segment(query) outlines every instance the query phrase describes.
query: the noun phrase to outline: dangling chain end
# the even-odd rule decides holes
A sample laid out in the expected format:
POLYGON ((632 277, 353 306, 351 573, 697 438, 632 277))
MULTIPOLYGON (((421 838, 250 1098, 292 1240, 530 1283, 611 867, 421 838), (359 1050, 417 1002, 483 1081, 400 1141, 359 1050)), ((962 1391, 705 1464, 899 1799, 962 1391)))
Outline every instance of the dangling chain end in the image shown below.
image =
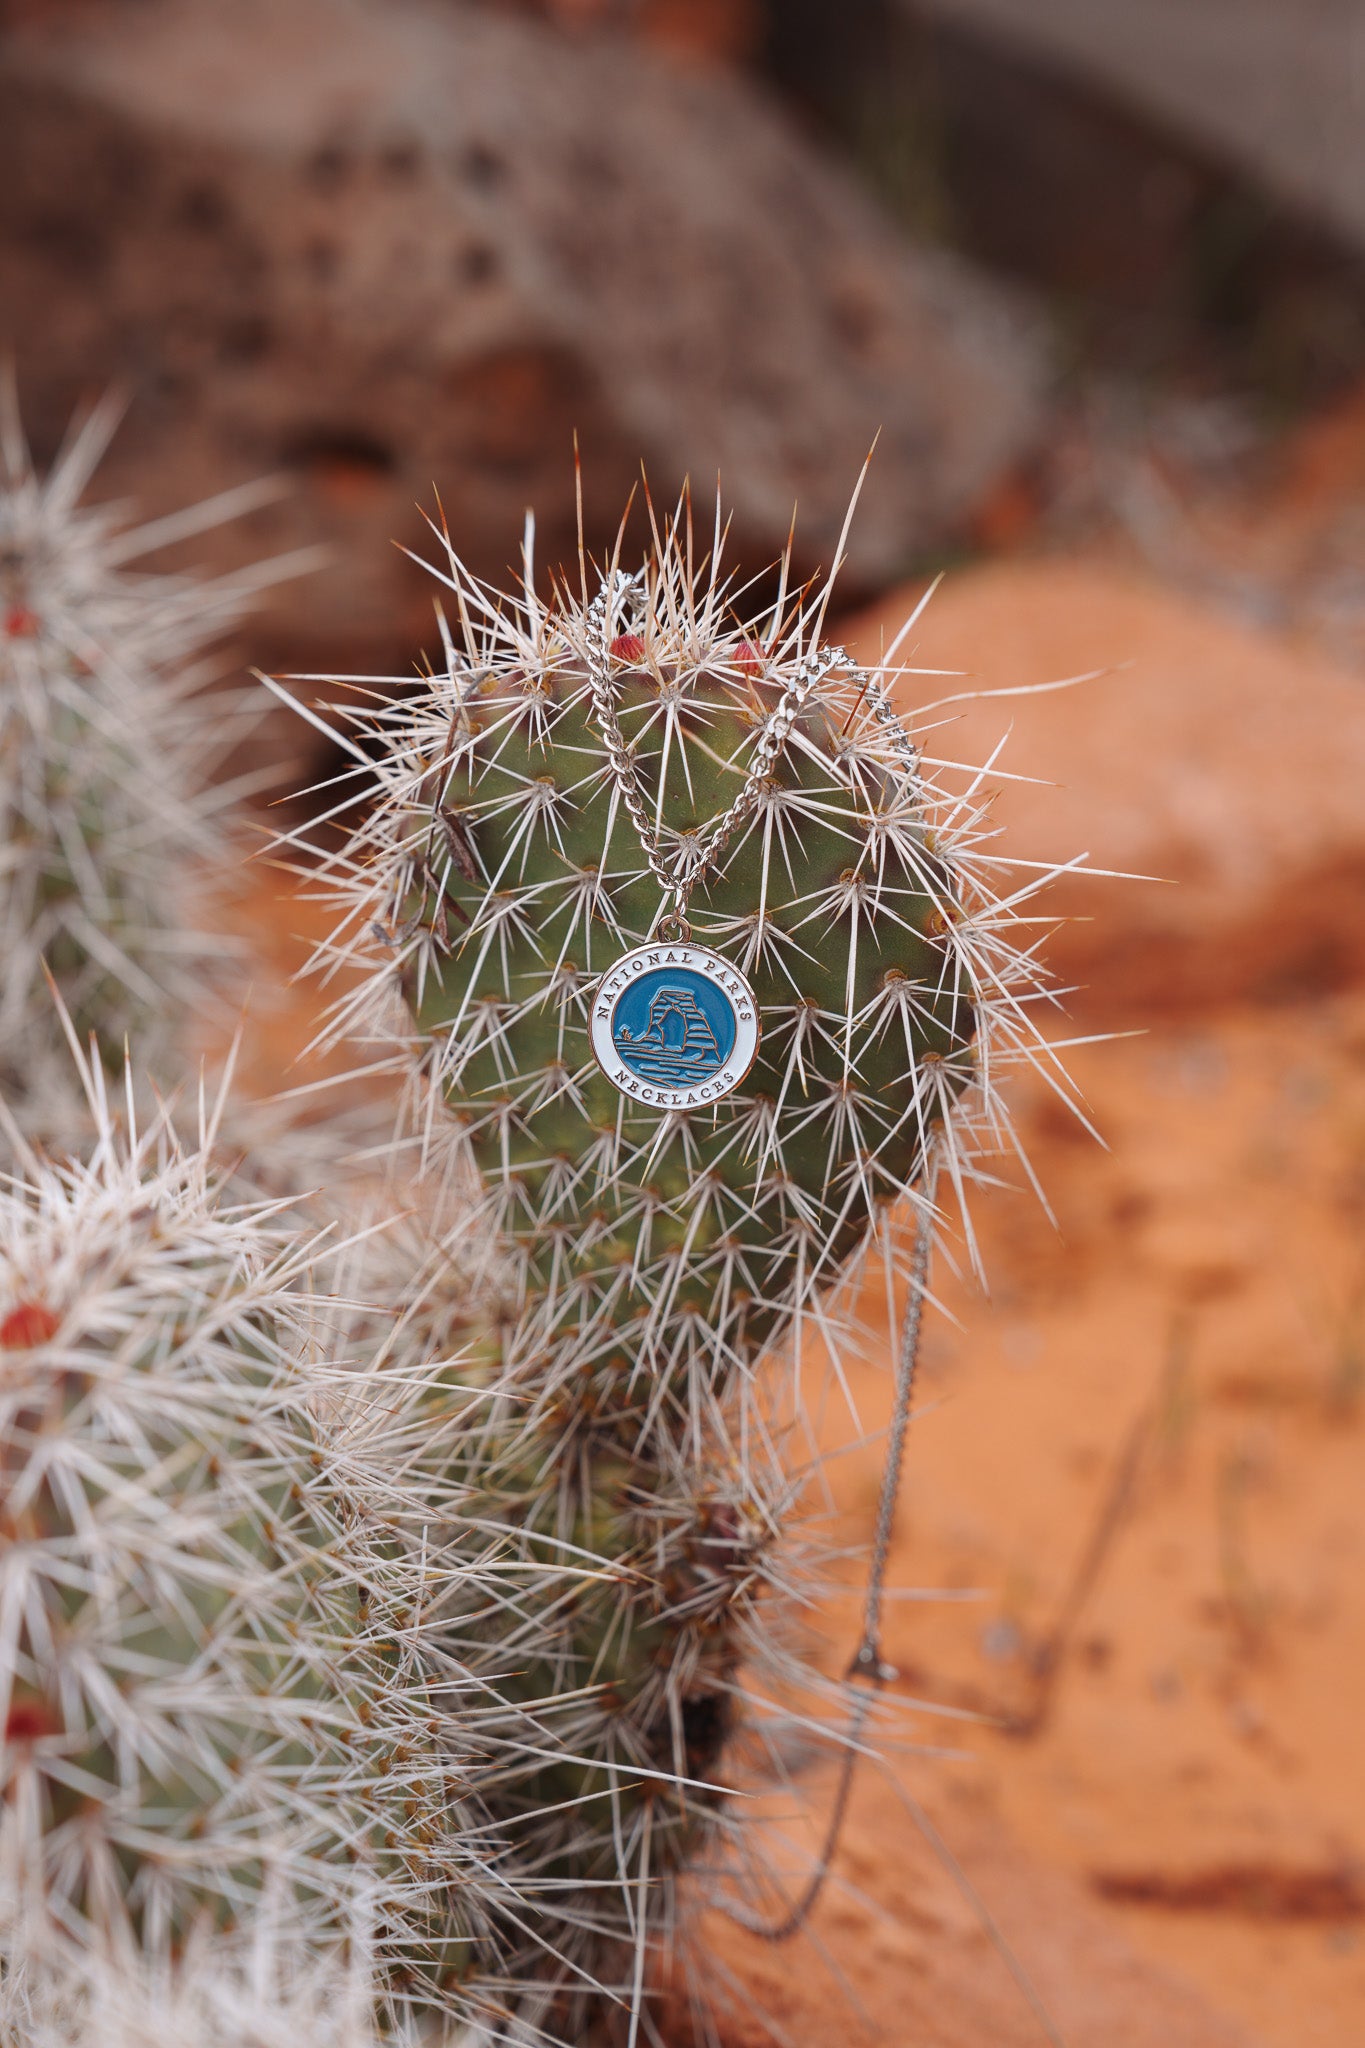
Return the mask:
POLYGON ((878 1642, 867 1640, 861 1644, 844 1673, 846 1682, 865 1680, 878 1687, 896 1682, 901 1674, 896 1667, 883 1660, 878 1642))

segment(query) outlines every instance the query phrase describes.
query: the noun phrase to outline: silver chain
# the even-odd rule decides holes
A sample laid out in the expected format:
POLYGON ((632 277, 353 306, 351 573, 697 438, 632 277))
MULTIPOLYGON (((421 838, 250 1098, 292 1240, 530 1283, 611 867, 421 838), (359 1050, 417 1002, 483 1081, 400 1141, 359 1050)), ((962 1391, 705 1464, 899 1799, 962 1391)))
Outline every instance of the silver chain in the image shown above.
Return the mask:
POLYGON ((644 570, 629 576, 619 571, 610 573, 588 608, 586 657, 593 705, 612 772, 652 873, 675 905, 663 921, 675 922, 682 936, 688 936, 686 913, 692 888, 717 859, 734 832, 757 803, 768 778, 813 690, 833 670, 844 667, 860 680, 862 692, 913 776, 919 772, 919 755, 876 680, 863 672, 841 646, 813 649, 783 681, 783 698, 765 721, 751 757, 744 785, 726 811, 710 825, 703 839, 681 850, 673 866, 664 859, 639 778, 633 751, 621 731, 611 664, 612 623, 618 604, 641 604, 644 570))
MULTIPOLYGON (((866 701, 904 764, 908 779, 918 777, 921 757, 879 685, 838 645, 812 650, 783 684, 783 697, 760 730, 743 787, 730 806, 673 868, 664 860, 641 786, 633 753, 621 730, 611 666, 612 625, 618 605, 642 606, 644 571, 628 576, 618 570, 607 578, 589 607, 586 655, 592 700, 613 775, 652 872, 675 905, 668 917, 687 938, 686 911, 691 888, 716 859, 755 803, 814 687, 837 667, 848 670, 860 683, 858 703, 866 701)), ((867 1683, 851 1712, 831 1816, 818 1860, 798 1900, 774 1922, 766 1923, 734 1904, 725 1908, 730 1916, 768 1941, 783 1942, 804 1926, 826 1884, 846 1817, 858 1754, 877 1692, 898 1675, 882 1658, 881 1623, 891 1539, 902 1477, 907 1430, 911 1413, 934 1228, 939 1149, 931 1147, 925 1162, 921 1200, 900 1341, 895 1399, 866 1592, 861 1640, 845 1677, 867 1683)))
POLYGON ((846 1685, 858 1680, 868 1686, 853 1703, 843 1735, 843 1750, 831 1809, 819 1855, 798 1897, 777 1919, 766 1921, 735 1903, 723 1907, 729 1917, 768 1942, 782 1943, 803 1929, 820 1897, 831 1872, 848 1811, 858 1759, 877 1694, 900 1675, 883 1657, 881 1626, 891 1539, 902 1481, 907 1432, 912 1411, 926 1293, 933 1246, 940 1147, 932 1143, 923 1169, 920 1206, 901 1328, 892 1419, 883 1474, 859 1646, 845 1673, 846 1685))

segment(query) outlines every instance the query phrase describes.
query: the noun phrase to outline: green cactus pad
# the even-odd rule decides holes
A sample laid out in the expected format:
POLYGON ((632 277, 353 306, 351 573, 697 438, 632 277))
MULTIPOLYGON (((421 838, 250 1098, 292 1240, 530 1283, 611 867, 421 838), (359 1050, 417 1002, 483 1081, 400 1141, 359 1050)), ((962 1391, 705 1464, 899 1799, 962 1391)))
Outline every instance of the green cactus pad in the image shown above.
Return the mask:
MULTIPOLYGON (((389 910, 393 925, 420 940, 405 976, 415 1019, 505 1231, 518 1245, 539 1317, 525 1334, 534 1344, 582 1327, 590 1353, 612 1346, 652 1370, 689 1318, 704 1326, 713 1356, 750 1357, 835 1275, 885 1205, 920 1176, 928 1134, 972 1074, 973 990, 950 936, 961 906, 915 777, 892 748, 852 666, 823 683, 798 720, 750 818, 691 897, 693 933, 745 971, 761 1005, 762 1042, 742 1090, 709 1109, 661 1113, 622 1098, 592 1060, 586 1022, 595 982, 621 953, 650 937, 665 903, 608 774, 578 653, 567 639, 533 667, 450 679, 447 724, 408 820, 416 873, 389 910)), ((776 664, 742 666, 743 640, 681 649, 651 617, 641 660, 620 664, 620 720, 666 849, 681 848, 723 813, 742 785, 756 737, 780 699, 776 664)))

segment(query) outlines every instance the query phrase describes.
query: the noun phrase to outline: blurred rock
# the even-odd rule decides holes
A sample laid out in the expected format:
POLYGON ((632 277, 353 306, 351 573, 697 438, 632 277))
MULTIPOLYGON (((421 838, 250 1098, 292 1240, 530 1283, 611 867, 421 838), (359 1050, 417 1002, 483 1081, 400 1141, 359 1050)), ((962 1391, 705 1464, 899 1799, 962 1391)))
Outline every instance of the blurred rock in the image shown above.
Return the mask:
POLYGON ((689 471, 705 497, 719 468, 750 566, 773 558, 799 499, 801 565, 830 560, 849 491, 875 432, 882 435, 851 551, 850 575, 865 587, 897 571, 916 547, 951 530, 1040 429, 1042 364, 1038 333, 1014 302, 949 257, 912 247, 741 80, 673 68, 608 35, 564 34, 521 14, 409 0, 118 0, 83 16, 57 15, 12 31, 0 53, 0 314, 36 439, 54 436, 75 395, 122 377, 135 400, 109 475, 154 510, 283 465, 299 490, 235 537, 243 556, 321 539, 334 545, 334 568, 282 593, 257 636, 264 658, 323 668, 404 659, 431 634, 430 586, 389 543, 423 544, 414 506, 439 489, 455 545, 498 578, 515 555, 525 506, 539 511, 541 561, 567 561, 574 550, 573 433, 582 440, 590 542, 606 541, 645 459, 656 491, 669 498, 689 471))
POLYGON ((688 62, 735 63, 751 60, 761 48, 769 29, 765 0, 633 0, 628 10, 621 9, 615 0, 520 0, 520 4, 573 28, 609 24, 629 30, 673 57, 688 62))
MULTIPOLYGON (((1101 668, 1110 672, 1069 690, 952 704, 920 721, 931 756, 979 764, 1009 735, 988 786, 1005 856, 1053 862, 1088 854, 1091 866, 1162 879, 1156 883, 1069 878, 1050 889, 1039 908, 1071 919, 1044 944, 1044 956, 1062 977, 1085 984, 1084 1011, 1141 1021, 1241 999, 1272 1001, 1309 997, 1365 977, 1365 694, 1358 678, 1302 644, 1237 624, 1216 611, 1107 566, 1037 560, 976 570, 948 580, 899 660, 968 674, 905 676, 897 693, 905 706, 925 705, 956 692, 1043 684, 1101 668)), ((868 659, 890 641, 917 594, 911 591, 855 625, 849 641, 868 659)))
POLYGON ((1365 245, 1365 11, 1345 0, 1128 0, 1124 6, 1096 4, 1096 0, 917 0, 917 6, 956 25, 988 31, 1014 47, 1053 61, 1107 88, 1114 96, 1212 144, 1259 177, 1271 190, 1365 245))
MULTIPOLYGON (((1020 279, 1052 309, 1064 343, 1067 392, 1114 373, 1184 392, 1235 391, 1281 421, 1355 376, 1365 355, 1365 251, 1266 171, 1224 145, 1206 123, 1174 118, 1157 88, 1165 55, 1158 28, 1134 61, 1132 24, 1156 25, 1162 7, 1142 0, 1128 13, 1093 4, 1067 18, 1076 33, 1064 38, 1058 0, 1027 10, 1000 0, 782 0, 759 60, 777 89, 853 164, 868 188, 911 235, 943 240, 993 275, 1020 279), (1079 61, 1082 40, 1096 61, 1079 61)), ((1177 50, 1202 35, 1203 13, 1193 6, 1181 14, 1177 50)), ((1217 69, 1261 61, 1209 39, 1217 69)), ((1343 86, 1333 88, 1338 114, 1350 101, 1343 86)), ((1285 98, 1310 105, 1295 83, 1285 98)), ((1212 14, 1229 15, 1226 0, 1214 0, 1212 14)), ((1210 115, 1223 108, 1211 90, 1210 115)))

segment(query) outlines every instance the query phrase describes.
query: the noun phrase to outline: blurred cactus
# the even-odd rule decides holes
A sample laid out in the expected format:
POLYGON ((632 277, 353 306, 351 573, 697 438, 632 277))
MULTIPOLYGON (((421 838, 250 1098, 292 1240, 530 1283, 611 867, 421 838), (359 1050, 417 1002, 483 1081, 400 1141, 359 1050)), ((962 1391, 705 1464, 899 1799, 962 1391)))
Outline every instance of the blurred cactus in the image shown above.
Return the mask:
POLYGON ((391 2016, 411 2006, 459 2010, 479 1935, 477 1864, 464 1831, 458 1759, 438 1746, 420 1632, 423 1581, 412 1557, 369 1509, 363 1481, 377 1414, 327 1362, 346 1348, 334 1325, 342 1310, 307 1291, 308 1246, 272 1232, 269 1212, 217 1204, 204 1148, 182 1149, 163 1116, 143 1136, 120 1137, 96 1067, 84 1070, 99 1136, 88 1159, 50 1166, 10 1130, 25 1176, 0 1194, 0 1694, 6 1732, 0 1786, 0 1981, 13 2008, 25 1984, 56 1983, 79 2019, 82 1984, 106 1967, 192 2008, 199 1993, 175 1973, 189 1953, 231 1973, 267 1926, 272 1944, 315 1971, 354 1948, 355 1928, 367 1927, 376 1947, 376 1994, 391 2016))
MULTIPOLYGON (((172 1970, 153 1968, 142 1958, 87 1955, 79 1968, 29 1960, 0 1978, 0 2036, 10 2048, 380 2048, 372 1959, 363 1941, 355 1938, 328 1948, 279 1936, 263 1915, 252 1921, 249 1941, 223 1955, 212 1939, 193 1942, 172 1970)), ((403 2024, 381 2036, 389 2048, 417 2048, 418 2033, 403 2024)))
MULTIPOLYGON (((576 2029, 586 2012, 619 2001, 638 2019, 651 1958, 670 1948, 679 1875, 718 1858, 733 1823, 721 1788, 744 1717, 745 1670, 782 1656, 775 1611, 789 1498, 760 1360, 784 1345, 792 1363, 777 1406, 797 1392, 803 1354, 838 1339, 836 1294, 874 1243, 897 1271, 906 1201, 923 1209, 929 1162, 960 1190, 979 1134, 993 1145, 1003 1125, 996 1078, 1011 1059, 1036 1057, 1044 973, 1016 934, 1043 873, 1003 889, 973 777, 959 799, 938 783, 874 678, 820 640, 828 598, 778 596, 750 619, 721 567, 721 528, 703 552, 685 505, 632 577, 612 569, 545 605, 536 593, 529 526, 521 591, 502 596, 471 579, 448 545, 437 573, 453 597, 442 668, 414 693, 397 685, 364 712, 333 707, 378 798, 347 849, 324 864, 342 917, 318 964, 350 976, 330 1030, 391 1040, 395 1063, 413 1062, 419 1131, 504 1261, 473 1346, 433 1379, 434 1396, 468 1415, 448 1470, 450 1556, 497 1531, 526 1565, 573 1557, 597 1573, 575 1586, 529 1579, 499 1606, 470 1601, 457 1577, 447 1604, 450 1644, 502 1698, 480 1731, 490 1760, 474 1784, 516 1847, 519 1882, 539 1907, 548 1955, 518 1957, 525 2023, 576 2029), (617 1092, 589 1051, 594 992, 617 958, 649 938, 669 908, 622 802, 593 712, 593 683, 612 692, 666 862, 677 876, 696 872, 698 847, 738 793, 788 684, 802 707, 751 807, 690 899, 694 933, 745 971, 758 996, 763 1037, 741 1088, 706 1109, 653 1108, 617 1092), (407 1024, 393 1031, 394 991, 405 998, 407 1024)), ((415 1334, 406 1370, 424 1369, 415 1334)))
POLYGON ((303 557, 283 558, 222 579, 132 573, 129 562, 249 510, 277 489, 269 483, 242 489, 140 528, 128 528, 119 508, 80 509, 79 501, 117 421, 117 408, 104 403, 81 424, 45 479, 34 473, 11 391, 0 392, 0 941, 6 966, 0 991, 0 1088, 24 1129, 51 1139, 71 1135, 83 1109, 42 976, 46 964, 84 1041, 91 1032, 115 1069, 131 1035, 143 1067, 158 1076, 187 1009, 201 1008, 224 942, 195 930, 194 893, 225 848, 223 816, 244 785, 210 784, 212 775, 247 729, 248 701, 241 692, 203 694, 213 674, 199 657, 244 612, 256 589, 307 566, 303 557))

